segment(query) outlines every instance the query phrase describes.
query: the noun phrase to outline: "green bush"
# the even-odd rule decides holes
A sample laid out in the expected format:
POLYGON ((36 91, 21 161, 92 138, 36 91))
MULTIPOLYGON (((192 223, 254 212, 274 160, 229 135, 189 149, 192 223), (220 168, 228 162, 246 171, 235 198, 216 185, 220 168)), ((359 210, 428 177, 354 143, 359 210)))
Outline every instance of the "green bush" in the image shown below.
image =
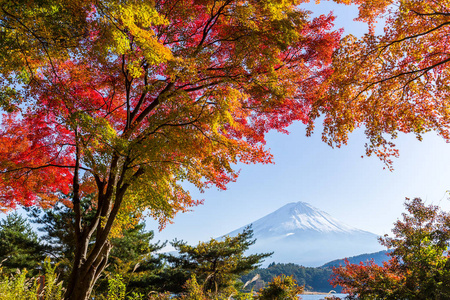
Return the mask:
POLYGON ((273 279, 265 288, 261 289, 257 295, 256 299, 261 300, 297 300, 299 294, 303 293, 303 287, 299 287, 296 282, 292 276, 287 276, 283 275, 279 276, 273 278, 273 279))

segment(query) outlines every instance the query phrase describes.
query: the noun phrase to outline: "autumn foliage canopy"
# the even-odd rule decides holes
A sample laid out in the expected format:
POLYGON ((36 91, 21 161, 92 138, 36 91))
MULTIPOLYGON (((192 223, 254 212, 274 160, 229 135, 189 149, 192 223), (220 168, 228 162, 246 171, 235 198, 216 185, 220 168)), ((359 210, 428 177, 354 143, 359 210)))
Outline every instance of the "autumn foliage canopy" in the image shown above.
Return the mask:
POLYGON ((347 142, 349 132, 359 127, 363 127, 369 139, 366 150, 369 155, 374 153, 387 163, 391 163, 392 156, 398 155, 394 142, 399 133, 414 133, 420 140, 425 132, 435 131, 445 139, 449 138, 450 113, 449 92, 448 85, 450 81, 449 64, 450 1, 398 0, 379 0, 375 1, 353 0, 334 0, 339 3, 356 4, 360 10, 357 20, 367 22, 371 31, 359 39, 351 34, 343 38, 337 51, 333 56, 333 76, 329 78, 330 87, 327 93, 313 110, 311 116, 323 115, 325 128, 323 138, 331 145, 340 145, 347 142), (375 34, 384 30, 382 35, 375 34))
MULTIPOLYGON (((295 3, 273 3, 269 1, 195 1, 191 3, 175 1, 132 1, 125 5, 111 0, 82 4, 85 28, 76 47, 58 51, 59 39, 55 42, 46 36, 35 36, 36 44, 42 41, 40 54, 12 52, 22 60, 30 60, 29 65, 21 69, 26 75, 20 102, 8 102, 11 113, 3 116, 1 125, 0 200, 2 209, 14 208, 16 204, 49 206, 57 200, 59 192, 67 194, 72 188, 76 168, 81 193, 102 192, 111 186, 118 189, 126 186, 126 202, 136 208, 149 205, 168 214, 194 203, 178 183, 186 179, 201 189, 212 184, 224 189, 226 184, 237 177, 231 166, 238 161, 246 163, 271 162, 271 156, 264 149, 264 134, 272 129, 281 131, 295 120, 306 122, 311 105, 330 71, 326 68, 339 37, 338 32, 329 32, 333 18, 325 15, 309 22, 306 13, 295 7, 295 3)), ((27 8, 5 4, 3 9, 11 15, 7 20, 16 30, 7 30, 5 34, 12 44, 32 42, 14 40, 26 17, 27 8)), ((3 76, 18 76, 13 71, 3 76)))

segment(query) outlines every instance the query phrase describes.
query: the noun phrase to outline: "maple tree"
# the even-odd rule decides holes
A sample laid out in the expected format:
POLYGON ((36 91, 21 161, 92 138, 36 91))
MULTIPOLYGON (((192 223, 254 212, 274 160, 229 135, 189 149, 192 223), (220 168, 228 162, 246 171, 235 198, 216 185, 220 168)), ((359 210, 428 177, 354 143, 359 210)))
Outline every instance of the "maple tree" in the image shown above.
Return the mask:
POLYGON ((235 1, 231 0, 153 1, 32 1, 12 6, 8 1, 1 1, 0 28, 4 37, 2 51, 2 77, 6 78, 2 106, 8 113, 2 116, 0 129, 0 210, 14 209, 17 205, 51 207, 62 195, 73 195, 63 203, 75 213, 75 250, 72 270, 65 299, 86 299, 106 265, 111 248, 110 238, 118 235, 145 213, 159 220, 162 226, 176 214, 202 202, 192 198, 180 183, 187 180, 201 190, 210 186, 225 189, 227 183, 236 179, 237 173, 232 167, 237 163, 270 163, 271 155, 264 147, 264 135, 271 129, 282 131, 294 121, 307 122, 312 103, 324 87, 323 83, 331 71, 327 66, 341 33, 330 31, 333 19, 331 15, 309 20, 308 14, 297 6, 303 1, 235 1), (87 208, 80 204, 82 198, 95 195, 87 208), (61 46, 61 40, 67 38, 71 44, 61 46), (8 55, 15 55, 11 62, 4 60, 8 55), (95 244, 88 244, 94 234, 95 244))
POLYGON ((450 1, 416 0, 379 0, 375 1, 353 0, 334 0, 338 3, 355 4, 360 8, 357 20, 368 22, 371 31, 359 39, 350 34, 341 40, 340 46, 333 57, 334 74, 329 79, 330 89, 326 95, 316 103, 311 114, 312 120, 323 114, 325 127, 323 139, 331 145, 340 145, 347 142, 349 132, 363 125, 366 134, 370 139, 366 149, 367 154, 375 153, 389 165, 392 156, 399 155, 393 142, 399 132, 416 134, 419 140, 426 131, 435 131, 445 138, 449 139, 449 92, 448 85, 450 81, 449 65, 450 57, 448 52, 449 42, 448 34, 450 29, 450 1), (375 35, 375 27, 380 19, 384 22, 384 34, 375 35))
POLYGON ((345 265, 333 269, 332 285, 342 285, 344 293, 349 293, 351 297, 356 297, 366 299, 447 299, 450 291, 450 260, 448 249, 450 238, 450 215, 442 211, 435 205, 426 206, 421 199, 417 198, 408 200, 404 203, 409 214, 403 213, 403 219, 396 222, 393 231, 394 237, 386 236, 380 241, 392 251, 388 254, 392 257, 380 267, 372 262, 356 264, 351 264, 347 261, 345 265))

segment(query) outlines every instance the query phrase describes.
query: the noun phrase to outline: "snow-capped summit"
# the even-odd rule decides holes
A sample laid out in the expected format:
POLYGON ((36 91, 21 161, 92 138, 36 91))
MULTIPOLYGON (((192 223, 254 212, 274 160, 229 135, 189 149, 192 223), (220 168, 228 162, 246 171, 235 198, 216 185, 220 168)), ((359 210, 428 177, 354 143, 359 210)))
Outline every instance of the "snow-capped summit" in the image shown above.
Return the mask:
MULTIPOLYGON (((322 233, 350 233, 354 232, 363 233, 365 232, 348 225, 330 216, 329 214, 314 207, 308 203, 304 202, 298 202, 294 203, 290 203, 267 215, 251 223, 255 236, 269 236, 292 235, 301 231, 314 231, 322 233)), ((235 235, 243 230, 245 226, 230 233, 229 235, 235 235)))
MULTIPOLYGON (((316 208, 306 202, 288 203, 279 209, 251 223, 254 235, 257 240, 250 250, 251 253, 270 252, 274 251, 272 258, 266 259, 265 265, 272 261, 286 263, 292 262, 308 266, 318 266, 331 260, 350 256, 379 251, 383 249, 379 244, 375 234, 352 227, 332 217, 327 213, 316 208)), ((236 235, 243 230, 246 225, 228 234, 232 236, 236 235)))
POLYGON ((282 207, 276 211, 252 223, 255 231, 269 226, 269 232, 280 233, 286 231, 311 230, 322 232, 345 232, 358 231, 357 229, 347 225, 335 219, 328 214, 304 202, 299 202, 295 203, 290 203, 282 207))

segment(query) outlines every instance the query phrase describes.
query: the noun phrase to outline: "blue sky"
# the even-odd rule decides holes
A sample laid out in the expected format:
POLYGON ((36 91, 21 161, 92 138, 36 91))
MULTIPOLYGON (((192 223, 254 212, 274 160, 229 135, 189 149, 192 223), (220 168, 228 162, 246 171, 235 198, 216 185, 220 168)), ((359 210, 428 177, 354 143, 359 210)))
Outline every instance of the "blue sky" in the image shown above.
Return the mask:
MULTIPOLYGON (((417 141, 413 135, 401 135, 395 142, 400 150, 400 158, 394 160, 394 172, 388 171, 377 157, 361 157, 365 152, 364 145, 366 141, 363 130, 359 130, 351 135, 348 145, 338 149, 332 149, 321 141, 320 125, 312 137, 305 137, 305 125, 295 124, 289 128, 291 134, 268 133, 267 144, 275 158, 275 165, 238 165, 241 172, 237 182, 230 184, 225 192, 211 189, 202 194, 192 189, 192 195, 206 200, 204 205, 195 207, 192 212, 177 215, 174 220, 174 224, 170 224, 161 232, 156 232, 156 239, 169 240, 176 238, 193 243, 222 235, 251 222, 269 213, 290 202, 305 201, 350 225, 382 235, 390 233, 393 224, 401 215, 405 197, 421 197, 426 203, 439 205, 447 211, 450 207, 450 202, 446 193, 450 188, 450 145, 433 133, 426 134, 422 142, 417 141)), ((323 2, 319 5, 311 3, 304 6, 316 14, 333 12, 338 17, 335 23, 337 28, 344 27, 345 32, 359 36, 367 30, 367 25, 351 21, 357 16, 357 8, 327 2, 323 2)), ((157 222, 147 220, 147 229, 157 230, 157 222)))
MULTIPOLYGON (((305 137, 305 127, 299 123, 289 127, 291 132, 288 136, 271 132, 267 139, 267 144, 275 158, 275 164, 267 165, 240 165, 241 173, 237 181, 229 185, 226 191, 211 189, 201 194, 192 189, 192 194, 205 200, 204 205, 195 207, 192 212, 176 215, 173 224, 169 224, 163 231, 156 234, 156 238, 163 240, 177 238, 193 243, 222 235, 251 222, 290 202, 302 201, 307 202, 352 226, 379 234, 389 233, 394 221, 401 216, 405 197, 421 197, 426 203, 440 205, 448 211, 450 204, 446 192, 450 187, 450 145, 433 133, 427 134, 422 142, 417 141, 413 135, 402 135, 395 141, 400 151, 400 157, 393 162, 395 170, 391 172, 384 168, 384 164, 376 157, 361 157, 364 153, 365 136, 361 130, 352 134, 348 145, 338 149, 333 149, 322 142, 319 131, 311 137, 305 137)), ((147 229, 156 229, 156 222, 148 221, 147 229)))

